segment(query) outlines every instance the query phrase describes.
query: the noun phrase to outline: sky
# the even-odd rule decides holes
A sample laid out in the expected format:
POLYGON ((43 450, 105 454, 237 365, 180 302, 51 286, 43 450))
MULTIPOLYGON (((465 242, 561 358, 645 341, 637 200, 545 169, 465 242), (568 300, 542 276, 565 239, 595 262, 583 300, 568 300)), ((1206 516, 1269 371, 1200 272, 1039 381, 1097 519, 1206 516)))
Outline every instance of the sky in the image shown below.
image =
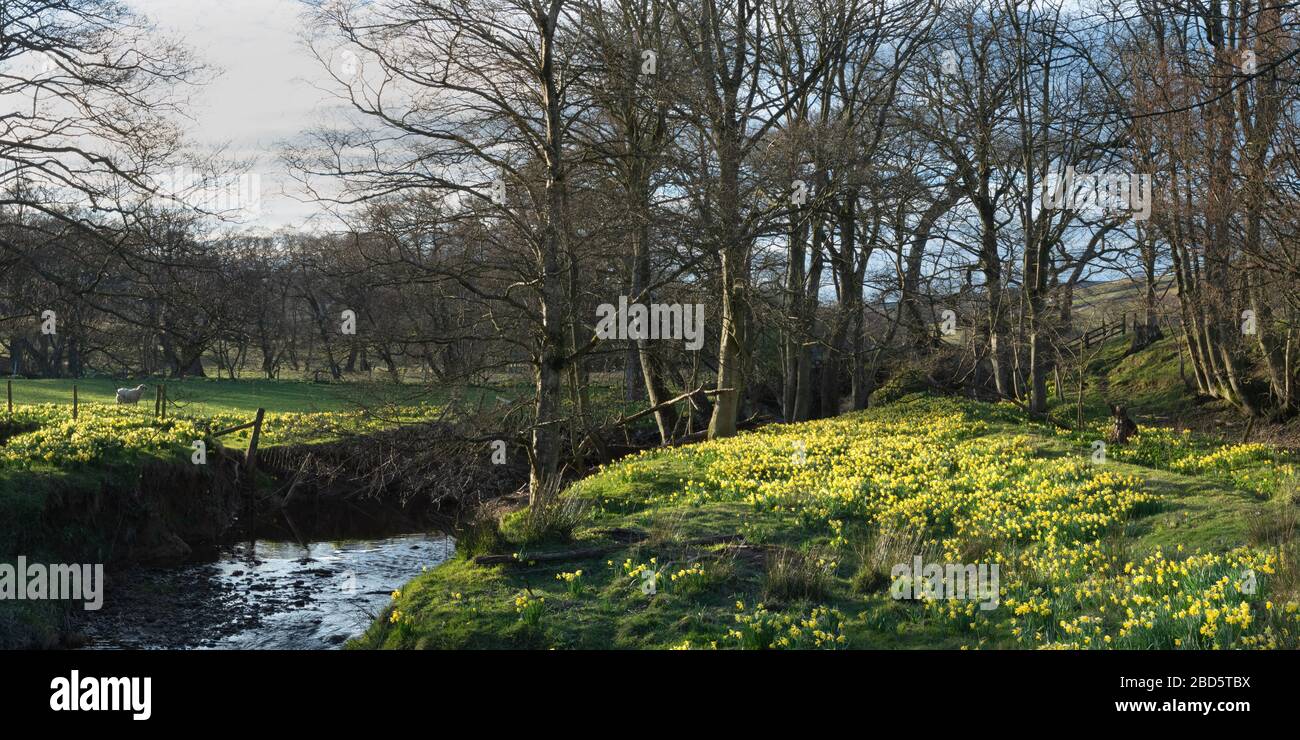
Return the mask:
POLYGON ((302 39, 302 4, 296 0, 125 0, 132 7, 154 22, 162 34, 179 39, 218 76, 191 95, 193 123, 186 127, 198 147, 225 147, 229 155, 250 162, 247 171, 260 190, 260 207, 255 220, 243 225, 256 228, 303 227, 319 210, 315 205, 294 200, 297 190, 278 160, 278 147, 321 121, 330 99, 318 88, 329 87, 327 74, 305 48, 302 39))

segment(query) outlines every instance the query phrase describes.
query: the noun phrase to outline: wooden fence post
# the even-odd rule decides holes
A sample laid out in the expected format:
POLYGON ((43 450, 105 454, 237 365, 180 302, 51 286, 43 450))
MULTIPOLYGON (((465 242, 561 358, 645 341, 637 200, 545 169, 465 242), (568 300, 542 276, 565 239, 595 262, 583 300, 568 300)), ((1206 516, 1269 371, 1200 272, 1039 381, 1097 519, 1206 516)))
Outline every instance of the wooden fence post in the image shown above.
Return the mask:
POLYGON ((168 403, 166 386, 165 383, 161 385, 161 420, 165 421, 167 417, 167 403, 168 403))
POLYGON ((78 419, 79 410, 78 387, 75 383, 72 388, 73 402, 73 406, 72 417, 74 421, 78 419))
POLYGON ((253 486, 256 469, 257 459, 257 451, 265 412, 264 408, 258 407, 253 425, 253 429, 246 457, 246 466, 249 476, 250 487, 253 486))
POLYGON ((160 383, 155 389, 155 419, 159 418, 161 414, 162 394, 162 386, 160 383))
POLYGON ((12 416, 13 410, 12 380, 6 380, 7 390, 7 411, 8 415, 12 416))

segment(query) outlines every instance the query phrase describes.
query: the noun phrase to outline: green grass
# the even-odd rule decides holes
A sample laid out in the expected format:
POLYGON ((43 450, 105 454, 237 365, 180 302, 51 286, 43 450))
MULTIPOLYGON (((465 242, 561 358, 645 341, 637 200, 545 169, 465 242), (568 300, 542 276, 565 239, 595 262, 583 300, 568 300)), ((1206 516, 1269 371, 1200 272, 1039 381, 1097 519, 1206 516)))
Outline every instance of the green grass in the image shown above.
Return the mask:
MULTIPOLYGON (((1263 601, 1295 598, 1281 575, 1256 594, 1215 595, 1209 584, 1269 551, 1251 542, 1247 518, 1294 505, 1279 491, 1268 500, 1219 473, 1185 474, 1116 457, 1099 466, 1082 465, 1093 430, 1073 434, 1025 420, 1006 407, 911 398, 889 407, 821 422, 770 427, 732 440, 660 451, 615 464, 571 487, 569 495, 588 505, 587 520, 569 544, 511 548, 518 565, 476 565, 466 556, 432 570, 408 584, 381 619, 351 645, 360 648, 651 648, 765 647, 785 635, 793 647, 907 648, 1009 648, 1045 644, 1071 645, 1079 624, 1105 624, 1117 647, 1252 645, 1256 633, 1224 629, 1208 639, 1169 614, 1155 620, 1150 632, 1126 630, 1117 609, 1105 612, 1104 595, 1050 596, 1050 617, 1009 617, 1007 610, 969 614, 939 605, 890 598, 886 579, 863 575, 882 559, 872 555, 901 510, 921 516, 932 557, 1001 558, 1005 570, 1003 599, 1034 603, 1046 583, 1062 590, 1095 578, 1115 578, 1118 590, 1151 588, 1124 575, 1124 567, 1190 569, 1176 595, 1250 609, 1256 630, 1267 623, 1293 645, 1296 631, 1290 616, 1277 617, 1263 601), (1051 528, 1078 540, 1061 545, 998 531, 1000 510, 1008 521, 1034 522, 1038 511, 1097 511, 1051 528), (941 496, 925 499, 941 481, 963 477, 968 467, 993 490, 963 502, 961 485, 951 489, 955 503, 941 496), (790 439, 806 439, 814 477, 781 462, 790 439), (530 561, 530 554, 603 546, 613 549, 600 555, 552 562, 530 561), (741 534, 750 546, 690 545, 695 537, 741 534), (1051 575, 1074 557, 1095 559, 1097 571, 1051 575), (643 542, 620 546, 610 537, 618 529, 644 532, 643 542), (1053 500, 1020 496, 1038 480, 1050 482, 1053 500), (644 594, 639 572, 647 568, 660 571, 655 594, 644 594), (877 467, 860 482, 841 480, 863 465, 877 467), (811 638, 813 620, 834 637, 820 644, 811 638), (1096 505, 1096 490, 1121 492, 1110 504, 1096 505), (682 579, 678 588, 670 576, 699 567, 703 575, 682 579), (910 480, 937 469, 946 470, 931 482, 910 480)), ((1276 472, 1271 461, 1238 456, 1233 463, 1260 475, 1276 472)), ((1215 444, 1204 440, 1184 451, 1186 460, 1210 459, 1215 444)))
MULTIPOLYGON (((325 412, 351 410, 364 401, 403 401, 421 394, 420 387, 367 382, 317 383, 306 381, 251 379, 191 379, 166 381, 169 403, 177 412, 192 415, 207 415, 221 413, 252 413, 260 406, 271 412, 325 412)), ((82 403, 114 403, 118 387, 134 387, 142 382, 151 386, 139 404, 152 407, 158 382, 154 379, 126 381, 100 378, 80 379, 13 379, 14 403, 20 405, 49 403, 70 406, 74 382, 82 403)))
MULTIPOLYGON (((1163 421, 1194 406, 1194 399, 1188 395, 1182 378, 1179 373, 1179 340, 1175 337, 1167 337, 1141 351, 1124 357, 1109 368, 1108 377, 1112 396, 1116 399, 1125 399, 1135 412, 1153 416, 1163 421)), ((1190 364, 1185 371, 1192 372, 1190 364)))
MULTIPOLYGON (((1140 422, 1167 423, 1196 408, 1196 400, 1188 394, 1178 369, 1179 347, 1177 338, 1167 337, 1136 353, 1130 353, 1131 337, 1126 334, 1109 339, 1089 352, 1083 400, 1085 421, 1093 422, 1110 417, 1108 403, 1120 403, 1127 406, 1131 415, 1142 418, 1140 422)), ((1063 424, 1074 426, 1076 413, 1077 381, 1072 371, 1062 371, 1063 394, 1055 387, 1055 375, 1049 375, 1049 394, 1052 418, 1063 424)))

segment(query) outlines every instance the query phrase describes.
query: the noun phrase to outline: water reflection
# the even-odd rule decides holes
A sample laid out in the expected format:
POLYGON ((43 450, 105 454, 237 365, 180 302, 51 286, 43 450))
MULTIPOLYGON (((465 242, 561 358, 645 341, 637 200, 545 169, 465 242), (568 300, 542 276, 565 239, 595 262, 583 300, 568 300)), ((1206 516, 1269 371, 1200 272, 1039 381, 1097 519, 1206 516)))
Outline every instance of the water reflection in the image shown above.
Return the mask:
POLYGON ((89 616, 83 630, 91 648, 332 649, 364 631, 387 604, 393 592, 423 570, 447 560, 454 552, 454 539, 442 534, 416 534, 379 539, 308 543, 264 541, 237 546, 214 562, 161 569, 134 569, 111 582, 103 611, 89 616))

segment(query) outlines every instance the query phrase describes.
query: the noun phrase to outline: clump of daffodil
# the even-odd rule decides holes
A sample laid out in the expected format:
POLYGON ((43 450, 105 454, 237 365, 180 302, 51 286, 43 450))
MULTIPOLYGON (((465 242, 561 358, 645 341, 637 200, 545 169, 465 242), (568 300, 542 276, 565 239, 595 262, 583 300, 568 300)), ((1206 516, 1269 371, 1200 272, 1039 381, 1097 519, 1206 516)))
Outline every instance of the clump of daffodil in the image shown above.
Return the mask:
POLYGON ((581 596, 584 590, 583 577, 583 571, 579 569, 572 572, 562 572, 556 574, 556 579, 564 582, 571 596, 576 597, 581 596))
POLYGON ((838 649, 844 647, 847 641, 841 630, 844 617, 839 610, 822 606, 812 608, 810 612, 800 615, 769 611, 764 604, 758 604, 752 612, 745 612, 742 602, 737 602, 737 612, 733 617, 735 625, 728 631, 727 639, 746 649, 838 649))
POLYGON ((540 625, 544 611, 546 597, 534 596, 526 592, 518 595, 514 600, 515 608, 521 622, 535 627, 540 625))

